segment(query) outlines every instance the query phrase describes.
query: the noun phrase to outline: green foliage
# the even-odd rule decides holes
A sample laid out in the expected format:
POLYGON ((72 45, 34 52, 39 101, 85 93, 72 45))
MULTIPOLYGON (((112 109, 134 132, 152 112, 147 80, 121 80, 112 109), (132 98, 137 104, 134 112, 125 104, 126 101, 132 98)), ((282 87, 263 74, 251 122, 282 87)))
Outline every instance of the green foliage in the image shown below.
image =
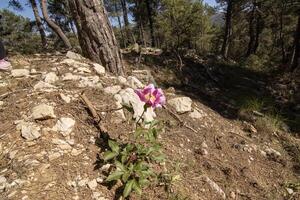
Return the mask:
POLYGON ((12 12, 8 10, 4 9, 5 10, 0 10, 0 14, 4 17, 1 20, 1 25, 2 29, 0 33, 1 38, 9 49, 13 51, 17 51, 23 53, 31 53, 36 52, 39 48, 40 43, 40 39, 39 35, 32 32, 33 25, 31 21, 27 18, 17 15, 12 12))
POLYGON ((142 128, 138 128, 133 135, 134 141, 130 142, 126 144, 120 144, 115 141, 109 140, 108 144, 110 148, 103 154, 103 158, 105 162, 113 163, 115 170, 107 177, 106 181, 109 182, 120 180, 124 184, 123 193, 123 197, 125 198, 129 196, 132 191, 134 191, 141 196, 142 192, 142 189, 150 184, 150 182, 156 181, 158 176, 158 172, 153 169, 153 165, 158 164, 164 162, 165 158, 162 152, 161 146, 158 142, 158 134, 161 129, 158 122, 154 122, 147 125, 151 126, 147 129, 142 128))
POLYGON ((201 1, 183 0, 162 0, 162 12, 157 16, 156 21, 158 30, 157 32, 162 40, 164 40, 165 48, 183 48, 194 47, 201 50, 208 50, 210 46, 210 38, 209 31, 211 30, 211 26, 207 9, 202 3, 201 1))

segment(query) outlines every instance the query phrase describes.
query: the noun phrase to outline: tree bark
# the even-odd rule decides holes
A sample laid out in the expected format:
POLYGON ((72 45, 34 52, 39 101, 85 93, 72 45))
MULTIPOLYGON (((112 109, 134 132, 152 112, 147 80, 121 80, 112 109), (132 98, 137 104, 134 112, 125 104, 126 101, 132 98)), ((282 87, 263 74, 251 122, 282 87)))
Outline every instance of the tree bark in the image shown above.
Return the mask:
MULTIPOLYGON (((126 48, 127 46, 127 42, 125 40, 124 34, 122 28, 121 20, 119 15, 117 13, 117 18, 119 26, 121 37, 122 42, 124 47, 126 48)), ((118 11, 116 0, 114 3, 115 13, 119 12, 118 11)))
POLYGON ((115 74, 123 74, 124 70, 120 51, 112 28, 102 1, 90 0, 68 0, 72 13, 73 17, 76 23, 81 49, 82 48, 83 55, 98 63, 100 63, 109 71, 115 74))
POLYGON ((149 24, 151 39, 151 46, 154 47, 155 45, 155 39, 154 35, 153 20, 152 7, 149 0, 146 0, 147 12, 148 16, 149 24))
POLYGON ((47 41, 45 32, 43 27, 42 20, 39 14, 37 5, 35 0, 30 0, 30 2, 35 18, 37 27, 39 31, 41 38, 42 46, 45 47, 47 46, 47 41))
POLYGON ((292 55, 290 64, 290 68, 292 72, 297 68, 299 67, 300 61, 299 62, 300 58, 300 9, 298 12, 298 20, 297 27, 295 32, 294 41, 294 46, 292 55))
POLYGON ((232 0, 228 0, 227 3, 226 19, 225 32, 223 40, 222 51, 221 49, 223 57, 226 58, 228 57, 228 53, 229 49, 230 41, 232 33, 232 12, 233 4, 232 0))
POLYGON ((255 40, 254 25, 256 9, 256 7, 255 0, 252 5, 253 7, 251 11, 249 22, 249 40, 248 47, 246 55, 246 57, 248 57, 252 54, 255 40))
POLYGON ((120 0, 121 2, 122 10, 123 14, 123 18, 125 26, 125 29, 126 35, 129 40, 130 41, 126 43, 135 43, 135 39, 133 34, 131 30, 130 31, 130 26, 128 25, 130 25, 128 17, 127 5, 126 0, 120 0))
POLYGON ((47 0, 41 0, 42 13, 43 13, 44 18, 49 26, 59 37, 63 42, 67 48, 71 49, 72 48, 71 44, 69 40, 63 32, 62 29, 51 20, 48 14, 47 7, 47 0))

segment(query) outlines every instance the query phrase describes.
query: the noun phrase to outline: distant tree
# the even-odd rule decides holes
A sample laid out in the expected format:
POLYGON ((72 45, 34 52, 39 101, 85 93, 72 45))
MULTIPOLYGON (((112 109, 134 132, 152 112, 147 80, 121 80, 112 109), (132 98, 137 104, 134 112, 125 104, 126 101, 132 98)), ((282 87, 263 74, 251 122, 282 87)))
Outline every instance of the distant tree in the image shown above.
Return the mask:
POLYGON ((71 48, 72 48, 71 44, 69 40, 64 33, 60 27, 52 21, 48 14, 47 5, 47 0, 41 0, 41 5, 42 11, 44 18, 48 25, 59 37, 64 43, 65 46, 70 49, 71 48))
POLYGON ((47 41, 45 32, 43 26, 42 20, 39 14, 38 8, 36 2, 36 0, 29 0, 29 2, 31 6, 35 17, 35 21, 41 37, 42 46, 45 47, 47 46, 47 41))

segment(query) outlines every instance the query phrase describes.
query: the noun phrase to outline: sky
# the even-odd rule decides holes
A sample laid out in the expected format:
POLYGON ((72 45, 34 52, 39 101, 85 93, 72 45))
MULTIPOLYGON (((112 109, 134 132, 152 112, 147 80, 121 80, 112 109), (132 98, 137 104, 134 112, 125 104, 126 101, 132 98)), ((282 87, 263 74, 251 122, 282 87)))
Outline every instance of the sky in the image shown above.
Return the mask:
MULTIPOLYGON (((7 9, 11 10, 15 12, 19 12, 20 15, 27 17, 31 19, 35 18, 34 17, 32 11, 29 6, 25 6, 23 11, 17 11, 13 10, 10 8, 9 8, 8 4, 9 0, 0 0, 0 9, 6 8, 7 9)), ((204 0, 205 3, 207 3, 212 6, 215 6, 216 4, 215 0, 204 0)), ((24 5, 27 1, 28 0, 20 0, 20 2, 24 5)))

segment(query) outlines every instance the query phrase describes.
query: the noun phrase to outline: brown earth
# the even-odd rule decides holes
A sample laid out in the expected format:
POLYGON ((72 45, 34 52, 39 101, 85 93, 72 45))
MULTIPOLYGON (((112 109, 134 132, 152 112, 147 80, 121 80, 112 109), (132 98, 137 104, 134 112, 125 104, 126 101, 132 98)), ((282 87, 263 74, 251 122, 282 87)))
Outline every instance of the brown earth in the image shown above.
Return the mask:
MULTIPOLYGON (((112 138, 122 141, 126 141, 133 129, 130 112, 125 112, 127 120, 121 123, 115 123, 112 115, 115 105, 112 95, 105 94, 102 89, 89 87, 79 88, 76 81, 57 81, 54 85, 58 87, 51 92, 42 91, 38 92, 33 90, 33 86, 41 79, 42 75, 24 78, 13 78, 7 73, 0 72, 1 80, 9 85, 0 87, 0 101, 5 102, 0 108, 0 176, 4 176, 7 181, 5 190, 0 193, 0 199, 100 199, 115 199, 115 187, 107 187, 100 179, 105 179, 107 174, 99 161, 98 157, 104 149, 97 142, 99 132, 85 104, 81 101, 79 94, 84 91, 87 96, 103 117, 103 123, 112 138), (47 128, 55 125, 57 119, 53 119, 34 122, 44 128, 41 137, 33 141, 26 141, 16 129, 15 121, 23 119, 30 115, 31 109, 42 102, 51 103, 54 107, 56 117, 69 117, 75 120, 76 124, 70 139, 75 139, 71 149, 79 150, 81 154, 74 156, 68 151, 62 151, 62 155, 55 159, 49 159, 57 146, 51 142, 53 138, 65 139, 62 135, 47 128), (74 99, 69 103, 65 103, 60 97, 60 93, 70 94, 74 99), (85 182, 100 178, 94 191, 90 189, 85 182)), ((175 199, 209 200, 222 199, 222 195, 216 191, 216 186, 226 194, 226 199, 279 199, 294 200, 299 199, 300 161, 299 139, 286 132, 277 132, 273 134, 267 134, 263 132, 248 132, 244 130, 245 126, 240 120, 227 117, 221 112, 206 101, 200 99, 190 90, 184 90, 180 87, 175 87, 175 91, 166 88, 167 100, 177 96, 190 96, 193 100, 193 108, 205 114, 199 119, 193 119, 189 117, 189 113, 179 115, 180 119, 186 123, 186 127, 166 109, 156 110, 157 119, 163 120, 165 127, 160 139, 168 159, 166 166, 170 173, 180 175, 180 179, 167 188, 153 185, 145 190, 142 197, 133 194, 130 199, 175 199)), ((24 57, 20 56, 15 56, 11 58, 15 68, 22 68, 26 66, 39 72, 49 72, 53 70, 60 77, 70 70, 64 65, 58 69, 51 69, 65 56, 48 54, 24 57)), ((143 68, 151 69, 157 82, 162 86, 172 85, 173 80, 178 81, 176 75, 168 70, 155 67, 143 66, 143 68)), ((104 87, 118 84, 118 80, 110 75, 100 76, 100 81, 104 87)), ((130 61, 126 62, 130 69, 136 68, 130 61)), ((93 70, 91 74, 95 75, 93 70)))

